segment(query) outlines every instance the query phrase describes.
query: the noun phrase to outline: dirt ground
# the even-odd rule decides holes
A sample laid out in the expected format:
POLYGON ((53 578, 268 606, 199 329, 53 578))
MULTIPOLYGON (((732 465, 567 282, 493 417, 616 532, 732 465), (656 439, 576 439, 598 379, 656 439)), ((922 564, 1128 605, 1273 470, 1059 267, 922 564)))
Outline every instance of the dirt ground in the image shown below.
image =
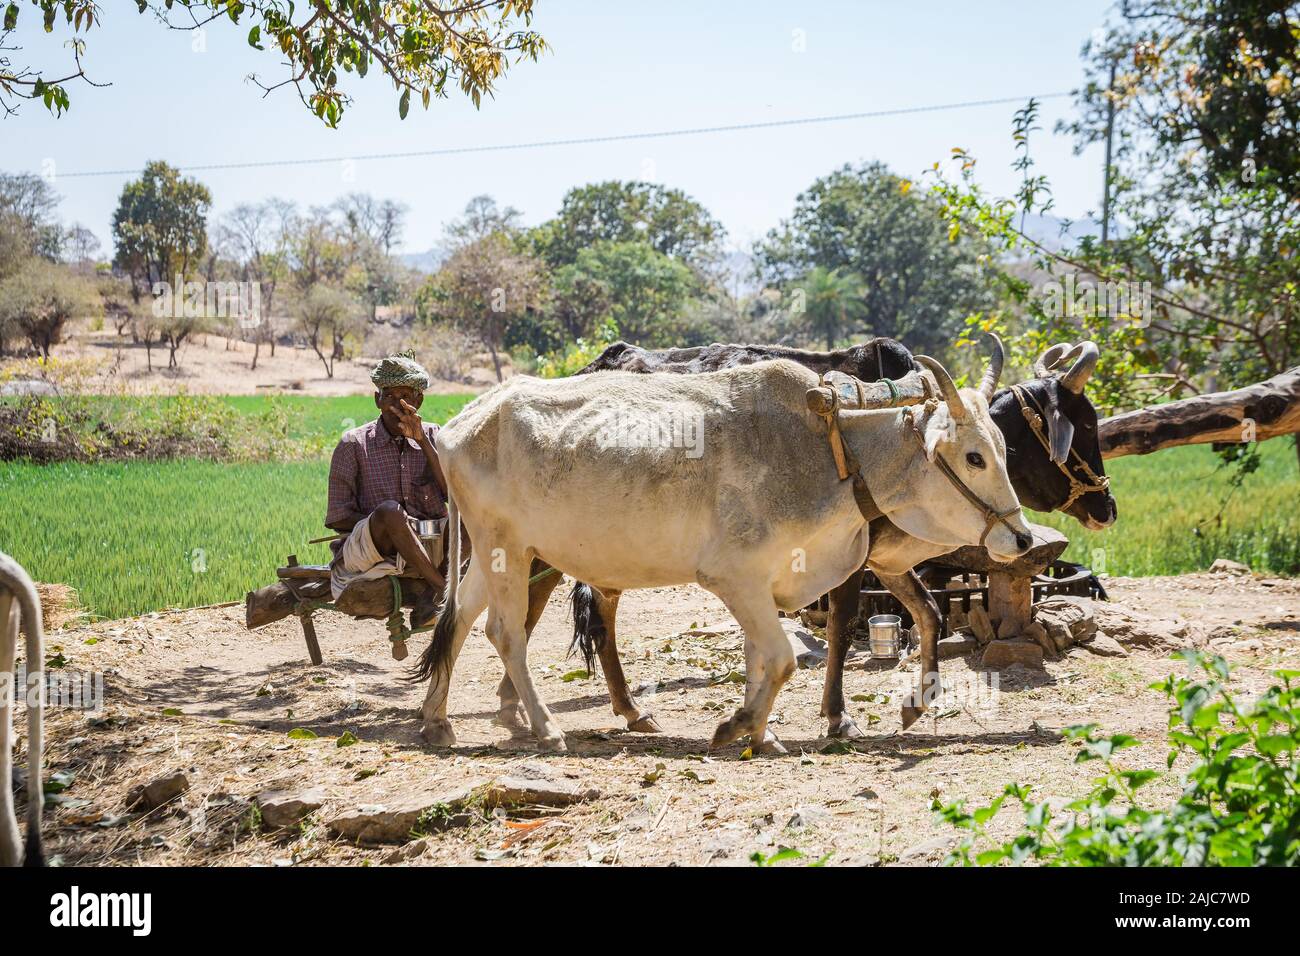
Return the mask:
MULTIPOLYGON (((251 370, 254 344, 226 339, 218 335, 202 335, 178 349, 179 368, 168 370, 168 350, 163 346, 152 349, 152 371, 144 345, 133 345, 129 336, 118 336, 111 327, 100 331, 77 330, 53 350, 54 359, 66 361, 89 360, 95 370, 85 382, 78 382, 78 389, 90 392, 125 392, 133 394, 173 394, 183 390, 191 394, 262 394, 280 391, 319 396, 361 395, 371 387, 369 376, 376 359, 365 356, 337 361, 332 379, 326 375, 325 367, 312 349, 278 345, 273 358, 266 344, 259 351, 257 370, 251 370)), ((435 380, 428 391, 439 394, 458 394, 481 391, 496 380, 489 363, 471 369, 470 383, 435 380)))
MULTIPOLYGON (((317 615, 324 665, 311 667, 294 618, 248 633, 240 604, 78 626, 50 635, 48 653, 71 671, 104 671, 106 707, 97 714, 56 707, 49 712, 48 775, 67 784, 47 820, 48 847, 66 864, 123 865, 534 864, 750 865, 750 855, 793 846, 810 862, 830 855, 830 864, 936 864, 955 838, 930 812, 932 799, 987 801, 1014 779, 1060 799, 1083 793, 1095 766, 1072 764, 1074 751, 1056 730, 1088 721, 1137 736, 1143 745, 1123 753, 1126 765, 1164 767, 1164 698, 1146 685, 1185 665, 1151 651, 1104 659, 1078 649, 1040 672, 1011 667, 993 694, 945 702, 907 732, 899 732, 898 697, 916 672, 863 659, 845 676, 852 712, 868 736, 851 748, 826 740, 818 709, 825 667, 798 670, 777 700, 775 726, 790 756, 746 759, 735 745, 710 755, 706 747, 714 726, 740 699, 741 637, 685 634, 731 620, 714 596, 690 586, 628 593, 620 604, 619 642, 630 685, 665 730, 659 735, 632 734, 611 712, 602 679, 573 678, 581 662, 564 658, 570 630, 560 587, 534 635, 529 663, 569 742, 569 754, 544 755, 492 724, 500 663, 477 626, 459 662, 449 713, 460 740, 453 750, 424 747, 416 714, 424 689, 401 682, 381 622, 355 622, 328 611, 317 615), (328 822, 338 815, 415 796, 440 794, 538 768, 599 794, 559 810, 504 810, 405 844, 360 848, 331 834, 328 822), (299 826, 276 834, 257 829, 250 801, 266 790, 321 788, 324 804, 299 826), (125 810, 128 789, 175 772, 184 772, 190 788, 177 800, 147 814, 125 810), (315 732, 315 740, 289 736, 297 727, 315 732), (359 742, 339 747, 346 732, 359 742)), ((1241 692, 1261 691, 1274 667, 1300 667, 1300 581, 1202 575, 1109 581, 1113 600, 1149 613, 1186 619, 1188 642, 1216 649, 1241 666, 1234 676, 1241 692)), ((978 677, 978 655, 943 662, 950 686, 978 677)), ((1143 790, 1149 800, 1176 792, 1172 777, 1143 790)), ((1004 811, 999 825, 1007 830, 1020 813, 1004 811)))

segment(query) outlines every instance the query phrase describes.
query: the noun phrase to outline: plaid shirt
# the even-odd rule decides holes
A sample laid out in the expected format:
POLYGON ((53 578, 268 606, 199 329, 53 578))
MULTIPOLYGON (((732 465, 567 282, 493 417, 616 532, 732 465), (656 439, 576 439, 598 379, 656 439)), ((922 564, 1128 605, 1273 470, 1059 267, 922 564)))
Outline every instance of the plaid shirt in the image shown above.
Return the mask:
MULTIPOLYGON (((416 441, 391 435, 379 417, 374 421, 346 432, 333 452, 328 481, 328 500, 325 524, 330 526, 348 519, 358 520, 367 516, 384 500, 396 500, 412 518, 427 519, 442 517, 446 512, 443 494, 425 457, 416 441)), ((432 442, 439 427, 426 421, 422 427, 432 442)))

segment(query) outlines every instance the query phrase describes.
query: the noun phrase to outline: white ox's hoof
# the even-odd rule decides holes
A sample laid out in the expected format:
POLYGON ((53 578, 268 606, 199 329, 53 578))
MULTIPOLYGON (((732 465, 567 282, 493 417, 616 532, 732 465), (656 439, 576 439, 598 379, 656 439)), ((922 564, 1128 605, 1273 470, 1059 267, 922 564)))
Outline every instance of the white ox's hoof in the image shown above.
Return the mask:
POLYGON ((751 750, 756 755, 772 756, 785 755, 789 752, 772 731, 768 730, 761 741, 756 744, 751 744, 751 750))
POLYGON ((525 710, 521 703, 501 708, 491 722, 496 726, 509 730, 513 736, 525 736, 531 733, 531 727, 525 710))
POLYGON ((860 739, 865 737, 864 733, 860 730, 853 719, 846 713, 837 718, 831 718, 828 723, 827 737, 835 739, 860 739))
POLYGON ((662 733, 663 729, 657 722, 651 714, 645 714, 633 721, 628 721, 627 728, 629 732, 652 734, 662 733))
POLYGON ((564 753, 568 751, 567 743, 563 733, 552 737, 538 737, 538 750, 544 752, 564 753))
POLYGON ((424 739, 428 745, 436 747, 454 747, 457 742, 456 736, 449 721, 443 718, 435 718, 425 721, 421 732, 424 739))

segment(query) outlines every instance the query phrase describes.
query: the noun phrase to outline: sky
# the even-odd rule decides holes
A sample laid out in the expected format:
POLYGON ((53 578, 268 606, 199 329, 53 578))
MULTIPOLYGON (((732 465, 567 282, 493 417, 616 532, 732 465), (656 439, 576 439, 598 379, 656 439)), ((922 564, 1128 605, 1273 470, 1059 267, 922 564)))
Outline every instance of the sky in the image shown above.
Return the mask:
MULTIPOLYGON (((277 54, 248 48, 245 28, 214 22, 201 35, 164 29, 127 0, 104 0, 102 24, 87 36, 86 69, 104 88, 71 84, 72 110, 58 119, 33 102, 0 123, 0 169, 52 174, 63 220, 89 226, 110 253, 109 221, 127 174, 77 178, 78 171, 139 170, 152 158, 179 165, 322 158, 333 161, 310 166, 193 172, 212 191, 214 218, 240 204, 275 197, 321 206, 352 190, 395 199, 410 208, 401 251, 420 252, 440 244, 443 226, 481 193, 520 210, 527 225, 550 218, 570 187, 608 179, 647 180, 686 191, 725 225, 731 246, 745 249, 791 213, 798 192, 842 164, 877 159, 901 175, 917 176, 961 145, 977 157, 980 180, 998 196, 1015 191, 1011 116, 1021 103, 810 125, 672 138, 436 157, 342 161, 341 157, 707 127, 1068 92, 1083 82, 1079 48, 1106 19, 1106 2, 887 2, 826 0, 797 4, 764 0, 537 0, 534 25, 553 48, 538 62, 517 64, 479 111, 457 94, 398 119, 396 93, 377 69, 349 86, 355 100, 336 131, 327 128, 286 88, 267 96, 246 78, 252 72, 269 83, 286 76, 277 54)), ((1070 98, 1045 100, 1032 148, 1038 171, 1049 177, 1059 216, 1078 219, 1099 207, 1103 157, 1095 146, 1076 157, 1069 137, 1052 133, 1057 119, 1073 114, 1070 98)), ((31 63, 58 71, 68 56, 25 6, 17 39, 31 63)))

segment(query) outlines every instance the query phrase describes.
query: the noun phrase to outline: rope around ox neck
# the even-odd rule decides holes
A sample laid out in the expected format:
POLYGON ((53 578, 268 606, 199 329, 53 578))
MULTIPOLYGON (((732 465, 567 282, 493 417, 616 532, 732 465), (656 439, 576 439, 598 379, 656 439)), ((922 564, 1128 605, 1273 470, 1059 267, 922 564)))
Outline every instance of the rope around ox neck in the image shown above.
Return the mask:
MULTIPOLYGON (((1021 511, 1019 506, 1000 513, 981 498, 963 482, 941 454, 936 452, 934 461, 940 471, 966 499, 980 511, 986 522, 984 530, 979 540, 979 546, 984 547, 988 535, 996 524, 1002 523, 1014 537, 1020 534, 1007 520, 1008 517, 1021 511)), ((904 414, 912 434, 917 437, 924 449, 924 434, 918 425, 911 407, 904 414)), ((938 405, 932 400, 925 403, 927 409, 931 411, 938 405)))
MULTIPOLYGON (((1077 462, 1079 468, 1089 480, 1086 482, 1080 481, 1064 462, 1053 462, 1067 479, 1071 491, 1065 502, 1058 506, 1055 510, 1064 511, 1080 497, 1088 493, 1108 491, 1110 482, 1109 476, 1098 476, 1072 446, 1068 452, 1077 462)), ((1023 386, 1018 384, 1010 387, 1020 405, 1021 411, 1030 429, 1051 458, 1050 440, 1044 429, 1045 418, 1033 398, 1023 391, 1023 386)))

